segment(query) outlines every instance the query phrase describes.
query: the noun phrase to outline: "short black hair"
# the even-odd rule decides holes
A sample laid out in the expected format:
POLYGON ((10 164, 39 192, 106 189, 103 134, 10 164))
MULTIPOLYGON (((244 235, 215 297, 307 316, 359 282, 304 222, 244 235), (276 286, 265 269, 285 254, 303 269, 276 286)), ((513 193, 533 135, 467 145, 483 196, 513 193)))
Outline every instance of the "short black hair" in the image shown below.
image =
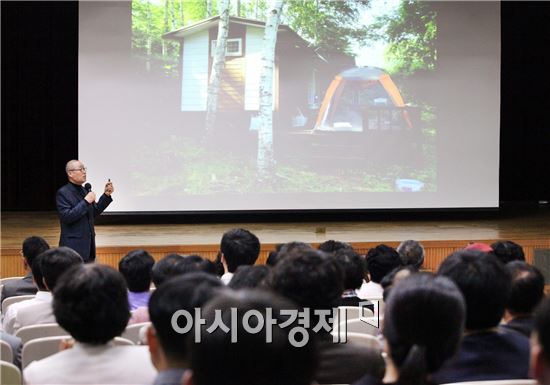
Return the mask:
MULTIPOLYGON (((201 308, 208 300, 212 298, 217 291, 225 288, 222 282, 216 277, 210 274, 203 272, 195 272, 184 275, 176 276, 168 279, 152 293, 149 301, 148 308, 151 321, 154 327, 163 351, 171 359, 181 362, 187 360, 187 334, 181 334, 176 332, 172 326, 172 318, 175 312, 179 310, 183 310, 188 312, 194 317, 194 308, 201 308)), ((180 325, 181 328, 186 325, 180 325)))
POLYGON ((339 250, 344 249, 353 250, 353 247, 349 244, 344 242, 333 240, 327 240, 319 245, 318 248, 320 250, 329 253, 334 253, 339 250))
MULTIPOLYGON (((226 291, 206 304, 203 314, 206 323, 201 329, 201 343, 191 344, 191 365, 194 383, 199 385, 308 385, 312 383, 318 364, 316 341, 311 335, 303 347, 297 347, 292 344, 289 331, 298 326, 296 321, 284 329, 280 324, 288 320, 288 316, 281 314, 283 310, 296 310, 295 306, 271 292, 256 290, 226 291), (270 329, 272 342, 266 344, 266 325, 257 333, 248 332, 243 327, 245 316, 249 311, 257 312, 266 320, 268 309, 272 309, 270 318, 277 321, 270 329), (206 329, 212 325, 219 317, 225 325, 231 325, 234 313, 233 309, 236 309, 236 323, 237 331, 225 332, 218 327, 209 334, 206 329), (232 341, 233 332, 237 335, 236 342, 232 341)), ((252 327, 258 326, 258 316, 248 318, 248 324, 252 327)), ((299 335, 296 340, 302 340, 299 335)))
POLYGON ((38 290, 42 291, 46 291, 47 289, 45 285, 44 285, 42 272, 41 268, 42 260, 43 253, 34 258, 31 268, 32 273, 34 282, 38 289, 38 290))
POLYGON ((550 325, 550 296, 549 298, 544 299, 535 312, 534 321, 534 331, 536 332, 539 344, 541 348, 541 352, 543 356, 546 360, 550 361, 550 328, 547 326, 550 325))
POLYGON ((240 228, 236 228, 230 230, 223 234, 221 241, 220 248, 225 258, 229 272, 233 273, 239 265, 253 265, 256 261, 259 255, 260 249, 260 242, 256 235, 245 229, 240 228))
POLYGON ((266 260, 266 265, 273 267, 277 264, 280 258, 280 254, 279 256, 280 251, 284 244, 276 244, 274 250, 270 251, 266 260))
POLYGON ((259 286, 263 286, 266 281, 269 281, 271 273, 271 267, 264 265, 255 265, 253 266, 239 266, 235 272, 231 280, 228 285, 229 288, 235 289, 254 288, 259 286))
POLYGON ((195 272, 204 272, 209 274, 216 275, 216 267, 213 262, 198 255, 188 255, 190 256, 185 256, 178 266, 178 270, 181 274, 185 274, 195 272))
POLYGON ((50 248, 49 244, 41 237, 37 236, 32 236, 25 239, 22 244, 22 253, 26 261, 28 266, 32 269, 32 265, 34 260, 37 256, 50 248))
POLYGON ((40 271, 47 287, 51 291, 55 290, 58 278, 67 270, 76 265, 82 264, 84 259, 75 251, 69 247, 61 246, 63 247, 51 248, 40 254, 40 271))
POLYGON ((153 257, 146 250, 135 250, 130 252, 121 259, 118 266, 120 272, 126 281, 129 291, 134 292, 145 292, 149 290, 151 282, 152 269, 155 262, 153 257))
POLYGON ((293 301, 301 307, 307 307, 313 309, 332 309, 342 294, 344 289, 344 274, 340 266, 334 256, 325 253, 321 251, 311 249, 310 251, 305 251, 300 255, 286 258, 279 262, 273 270, 273 275, 270 285, 274 291, 293 301))
POLYGON ((478 330, 491 328, 498 325, 503 315, 509 297, 511 286, 511 280, 510 275, 503 265, 494 255, 475 250, 460 250, 447 257, 438 269, 438 274, 448 277, 456 283, 465 298, 467 312, 466 323, 466 330, 478 330))
POLYGON ((544 288, 545 282, 542 273, 535 267, 521 261, 512 261, 505 265, 512 278, 512 282, 510 296, 506 308, 513 315, 524 315, 531 314, 544 296, 544 288))
POLYGON ((399 255, 394 248, 384 244, 380 244, 375 247, 368 250, 366 257, 367 272, 368 270, 371 280, 376 283, 380 283, 384 277, 386 275, 396 268, 402 265, 399 255))
POLYGON ((406 240, 401 243, 396 249, 401 259, 402 264, 405 266, 412 266, 419 271, 424 261, 425 257, 425 253, 424 248, 421 243, 415 240, 406 240))
POLYGON ((302 255, 303 253, 314 249, 310 244, 304 242, 296 241, 292 241, 284 244, 281 247, 278 254, 278 261, 290 257, 302 255))
POLYGON ((166 280, 171 277, 175 276, 179 274, 178 265, 183 260, 184 256, 174 253, 165 256, 155 263, 153 266, 151 274, 153 283, 157 288, 166 280))
POLYGON ((518 244, 512 241, 498 241, 490 245, 493 250, 493 254, 496 255, 499 260, 505 264, 514 261, 525 261, 525 255, 522 247, 518 244))
POLYGON ((335 258, 341 267, 344 273, 344 288, 348 290, 353 289, 358 289, 362 284, 366 269, 366 265, 364 257, 361 256, 352 249, 346 248, 340 248, 335 253, 335 258))
POLYGON ((108 266, 99 264, 81 264, 70 269, 60 278, 59 283, 54 292, 53 301, 53 310, 57 323, 71 334, 76 341, 96 345, 104 344, 122 333, 126 327, 130 316, 126 283, 122 275, 114 269, 108 266))

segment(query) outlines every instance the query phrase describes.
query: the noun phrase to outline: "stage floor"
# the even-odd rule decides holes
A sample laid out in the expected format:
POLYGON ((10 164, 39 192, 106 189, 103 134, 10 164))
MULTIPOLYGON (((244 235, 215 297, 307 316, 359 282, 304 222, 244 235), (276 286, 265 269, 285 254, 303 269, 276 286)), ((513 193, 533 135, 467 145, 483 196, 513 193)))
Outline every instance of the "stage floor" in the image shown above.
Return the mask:
MULTIPOLYGON (((412 213, 406 215, 406 219, 382 219, 379 213, 375 220, 339 222, 232 223, 204 224, 184 223, 174 224, 168 223, 132 224, 131 220, 120 224, 96 224, 96 240, 98 251, 98 260, 115 265, 120 256, 133 248, 142 247, 147 249, 157 258, 168 252, 198 253, 209 258, 215 257, 223 232, 234 227, 247 228, 258 236, 262 244, 262 254, 259 260, 264 260, 273 245, 290 241, 300 241, 317 244, 332 239, 352 243, 361 253, 379 242, 395 246, 404 239, 415 239, 421 241, 427 249, 427 256, 438 257, 428 263, 429 267, 437 267, 443 255, 474 241, 490 242, 501 239, 513 240, 525 246, 528 259, 532 258, 532 250, 527 248, 550 248, 550 208, 543 206, 524 208, 517 208, 481 213, 474 212, 458 215, 435 214, 426 219, 424 215, 412 213)), ((59 237, 59 223, 55 212, 2 212, 1 232, 3 277, 20 270, 14 258, 18 258, 22 240, 31 235, 43 236, 53 247, 57 245, 59 237)))

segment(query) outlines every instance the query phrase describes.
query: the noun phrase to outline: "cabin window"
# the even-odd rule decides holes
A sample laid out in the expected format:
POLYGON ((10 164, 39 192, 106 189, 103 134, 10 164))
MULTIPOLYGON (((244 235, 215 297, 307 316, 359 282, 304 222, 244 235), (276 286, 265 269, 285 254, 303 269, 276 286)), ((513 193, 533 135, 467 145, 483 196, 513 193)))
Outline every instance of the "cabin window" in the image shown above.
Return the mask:
MULTIPOLYGON (((226 56, 242 56, 242 39, 240 38, 236 38, 234 39, 227 39, 226 54, 226 56)), ((211 43, 211 55, 213 58, 216 47, 217 40, 212 40, 211 43)))

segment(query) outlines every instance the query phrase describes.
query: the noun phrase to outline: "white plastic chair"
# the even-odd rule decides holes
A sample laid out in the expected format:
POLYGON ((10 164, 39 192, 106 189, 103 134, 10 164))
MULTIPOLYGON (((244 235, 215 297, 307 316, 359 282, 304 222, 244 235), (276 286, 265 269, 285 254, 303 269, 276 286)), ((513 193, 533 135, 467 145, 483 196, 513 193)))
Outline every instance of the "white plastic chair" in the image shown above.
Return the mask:
POLYGON ((130 325, 128 325, 126 329, 124 331, 120 337, 125 338, 131 341, 135 344, 138 345, 143 344, 144 341, 142 340, 140 330, 144 327, 149 327, 151 324, 151 322, 141 322, 143 323, 138 323, 130 325))
POLYGON ((2 361, 0 363, 0 383, 3 385, 22 385, 22 377, 20 369, 11 363, 2 361))
POLYGON ((45 324, 41 324, 26 326, 19 329, 15 332, 15 336, 20 338, 24 344, 33 339, 55 336, 62 336, 69 335, 69 333, 56 323, 49 323, 45 324))
POLYGON ((3 361, 10 362, 10 364, 13 360, 13 352, 11 346, 6 341, 0 340, 0 359, 3 361))
POLYGON ((25 278, 22 276, 13 276, 15 277, 10 277, 2 278, 0 279, 0 283, 1 285, 5 285, 7 283, 11 281, 17 281, 23 279, 21 278, 25 278))
POLYGON ((370 320, 368 324, 365 320, 357 319, 353 319, 345 321, 340 322, 337 329, 334 330, 334 333, 347 333, 355 333, 366 334, 374 336, 378 335, 380 332, 380 328, 375 326, 377 318, 373 317, 367 317, 366 320, 370 320))
POLYGON ((382 348, 380 341, 372 335, 359 333, 350 333, 352 332, 346 334, 346 341, 347 341, 370 348, 381 350, 382 348))
POLYGON ((6 314, 8 307, 15 303, 30 299, 34 299, 35 295, 22 295, 20 296, 15 296, 6 298, 2 303, 1 307, 2 309, 2 314, 6 314))

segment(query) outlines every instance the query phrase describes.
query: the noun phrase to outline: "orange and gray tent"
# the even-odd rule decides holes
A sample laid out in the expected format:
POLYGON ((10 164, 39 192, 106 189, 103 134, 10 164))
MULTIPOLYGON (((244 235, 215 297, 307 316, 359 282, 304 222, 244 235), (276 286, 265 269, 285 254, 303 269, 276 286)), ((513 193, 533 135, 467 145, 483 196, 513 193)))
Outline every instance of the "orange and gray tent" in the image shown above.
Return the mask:
POLYGON ((368 116, 370 110, 372 114, 375 110, 392 108, 398 110, 403 119, 406 128, 412 128, 412 124, 405 108, 406 106, 399 90, 389 75, 381 69, 373 67, 357 67, 342 72, 336 76, 329 86, 322 103, 315 126, 314 130, 331 131, 363 131, 364 121, 368 116))

